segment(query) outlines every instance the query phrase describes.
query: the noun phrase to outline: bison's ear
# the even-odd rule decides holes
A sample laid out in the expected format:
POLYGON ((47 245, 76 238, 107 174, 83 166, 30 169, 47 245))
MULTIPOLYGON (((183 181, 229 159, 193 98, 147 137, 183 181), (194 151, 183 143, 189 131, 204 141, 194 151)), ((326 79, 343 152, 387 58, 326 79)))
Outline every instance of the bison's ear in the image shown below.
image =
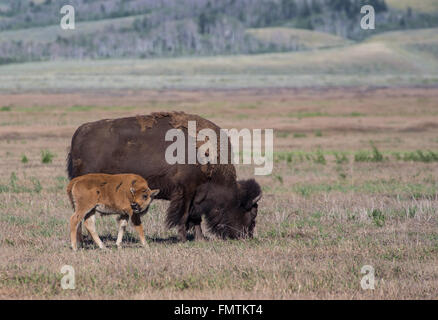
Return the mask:
POLYGON ((151 192, 150 196, 153 197, 154 197, 159 194, 160 190, 158 189, 153 189, 155 190, 151 190, 151 192))

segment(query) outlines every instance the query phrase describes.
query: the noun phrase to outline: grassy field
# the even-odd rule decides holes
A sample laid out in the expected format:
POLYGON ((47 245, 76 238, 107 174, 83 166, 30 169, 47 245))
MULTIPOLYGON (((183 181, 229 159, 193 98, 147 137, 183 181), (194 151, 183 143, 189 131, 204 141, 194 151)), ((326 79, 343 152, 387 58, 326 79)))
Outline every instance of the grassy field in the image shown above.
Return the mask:
MULTIPOLYGON (((353 88, 276 89, 272 88, 226 90, 133 90, 0 93, 0 298, 108 298, 161 299, 165 298, 210 299, 257 298, 264 299, 318 298, 375 299, 436 299, 438 290, 438 88, 397 88, 375 89, 359 87, 353 88), (156 201, 143 219, 150 248, 142 250, 133 229, 126 236, 123 250, 115 249, 116 223, 112 217, 97 218, 97 230, 110 250, 106 252, 98 251, 88 237, 85 249, 75 253, 69 248, 68 221, 72 212, 65 191, 66 183, 65 160, 72 133, 81 123, 104 118, 112 118, 165 110, 182 110, 203 115, 224 128, 275 128, 275 161, 273 175, 257 177, 265 193, 260 203, 254 240, 230 241, 218 240, 208 233, 210 241, 177 243, 175 230, 166 230, 164 226, 166 202, 156 201), (73 265, 76 276, 76 290, 62 290, 60 285, 62 265, 73 265), (376 281, 375 290, 361 290, 361 269, 364 265, 374 266, 376 281)), ((251 167, 238 166, 238 178, 248 178, 254 173, 251 167)))

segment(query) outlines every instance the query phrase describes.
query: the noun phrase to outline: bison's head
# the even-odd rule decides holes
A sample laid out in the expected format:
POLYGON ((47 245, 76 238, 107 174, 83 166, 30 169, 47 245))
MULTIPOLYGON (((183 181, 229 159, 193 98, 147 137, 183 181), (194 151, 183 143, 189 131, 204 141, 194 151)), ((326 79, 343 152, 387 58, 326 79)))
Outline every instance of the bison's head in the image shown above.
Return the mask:
POLYGON ((256 223, 256 219, 258 211, 258 206, 257 202, 260 200, 262 195, 260 186, 254 179, 237 181, 237 185, 229 188, 215 184, 208 183, 201 186, 197 191, 192 210, 190 214, 194 219, 205 213, 207 224, 211 231, 223 238, 230 238, 234 239, 252 237, 256 223))
POLYGON ((144 213, 148 208, 153 198, 159 193, 159 189, 151 190, 148 186, 147 182, 143 180, 144 181, 139 181, 133 180, 131 186, 130 190, 132 197, 131 206, 135 214, 136 213, 144 213))

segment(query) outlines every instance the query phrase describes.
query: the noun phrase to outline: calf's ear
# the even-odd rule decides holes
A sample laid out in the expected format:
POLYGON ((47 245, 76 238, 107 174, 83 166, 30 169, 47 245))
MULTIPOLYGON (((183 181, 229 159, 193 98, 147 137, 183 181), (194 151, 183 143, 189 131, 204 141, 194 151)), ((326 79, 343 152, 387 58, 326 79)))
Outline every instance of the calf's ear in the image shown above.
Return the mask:
POLYGON ((160 190, 158 189, 153 189, 155 190, 151 190, 151 192, 150 196, 153 197, 154 197, 159 194, 160 190))

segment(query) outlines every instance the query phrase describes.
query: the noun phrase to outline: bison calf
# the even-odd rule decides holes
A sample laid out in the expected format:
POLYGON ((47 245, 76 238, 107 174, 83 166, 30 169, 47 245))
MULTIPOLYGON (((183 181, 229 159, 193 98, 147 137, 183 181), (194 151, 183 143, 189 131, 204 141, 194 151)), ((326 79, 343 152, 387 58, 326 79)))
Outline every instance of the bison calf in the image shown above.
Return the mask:
POLYGON ((130 174, 118 174, 114 175, 104 174, 88 174, 72 179, 67 188, 67 192, 74 210, 74 214, 70 217, 70 233, 72 249, 77 251, 77 243, 82 241, 81 223, 84 218, 84 225, 97 245, 104 250, 104 246, 95 229, 95 213, 97 212, 103 215, 118 214, 119 229, 116 244, 120 247, 124 232, 130 218, 140 238, 141 243, 146 247, 146 242, 143 227, 141 223, 140 217, 147 212, 149 206, 153 198, 159 193, 159 189, 153 190, 150 189, 145 179, 138 175, 130 174))

